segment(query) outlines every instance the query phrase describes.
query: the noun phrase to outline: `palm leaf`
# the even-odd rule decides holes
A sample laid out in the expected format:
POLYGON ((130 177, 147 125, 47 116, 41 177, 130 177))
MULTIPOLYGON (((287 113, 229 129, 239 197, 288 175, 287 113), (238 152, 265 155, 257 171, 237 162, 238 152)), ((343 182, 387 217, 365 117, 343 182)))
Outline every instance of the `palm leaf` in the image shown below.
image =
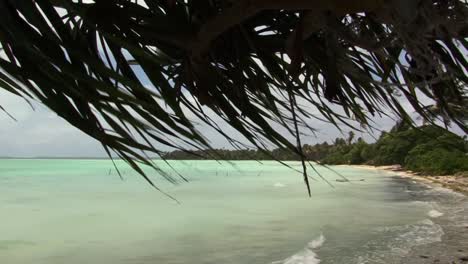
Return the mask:
POLYGON ((426 0, 413 9, 408 8, 416 1, 343 0, 321 1, 263 0, 259 1, 160 1, 100 0, 92 2, 57 0, 52 1, 0 0, 0 87, 17 95, 40 101, 71 124, 102 143, 109 152, 114 151, 144 176, 139 164, 154 166, 145 154, 159 155, 163 146, 179 149, 211 149, 210 143, 188 117, 189 113, 224 136, 236 147, 242 147, 204 112, 209 109, 244 136, 251 145, 261 149, 274 145, 301 153, 299 128, 306 127, 313 131, 313 125, 308 124, 312 111, 320 111, 323 119, 338 126, 342 124, 355 127, 351 119, 367 126, 375 116, 392 112, 404 120, 412 121, 398 94, 404 95, 418 113, 430 121, 431 113, 417 98, 418 91, 431 98, 450 120, 468 132, 465 112, 467 87, 466 30, 467 4, 458 0, 426 0), (290 142, 272 127, 275 123, 287 128, 298 142, 290 142), (308 102, 304 107, 295 101, 308 102), (145 155, 138 154, 137 150, 144 150, 145 155))

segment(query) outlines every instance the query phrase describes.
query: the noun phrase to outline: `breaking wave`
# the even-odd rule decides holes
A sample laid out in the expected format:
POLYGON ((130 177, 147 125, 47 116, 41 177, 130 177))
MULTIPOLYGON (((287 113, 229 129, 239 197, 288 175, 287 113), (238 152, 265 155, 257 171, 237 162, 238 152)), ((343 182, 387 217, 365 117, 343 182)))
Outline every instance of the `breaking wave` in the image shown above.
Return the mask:
POLYGON ((431 210, 428 212, 428 216, 432 218, 436 218, 444 215, 443 213, 436 210, 431 210))
POLYGON ((369 250, 369 253, 363 256, 359 256, 356 263, 361 264, 393 263, 397 259, 408 254, 413 247, 441 241, 441 239, 444 234, 443 229, 437 224, 436 224, 429 219, 425 219, 416 223, 402 226, 395 226, 380 228, 377 231, 387 235, 384 237, 393 237, 392 239, 383 241, 376 241, 370 242, 365 246, 370 249, 375 248, 382 248, 382 250, 369 250), (385 246, 377 245, 381 243, 385 243, 385 246), (391 234, 399 234, 395 236, 391 234))
POLYGON ((305 248, 299 252, 283 260, 274 262, 271 264, 318 264, 322 261, 318 258, 318 256, 313 250, 318 248, 322 246, 326 240, 322 233, 320 236, 313 240, 309 242, 305 248))

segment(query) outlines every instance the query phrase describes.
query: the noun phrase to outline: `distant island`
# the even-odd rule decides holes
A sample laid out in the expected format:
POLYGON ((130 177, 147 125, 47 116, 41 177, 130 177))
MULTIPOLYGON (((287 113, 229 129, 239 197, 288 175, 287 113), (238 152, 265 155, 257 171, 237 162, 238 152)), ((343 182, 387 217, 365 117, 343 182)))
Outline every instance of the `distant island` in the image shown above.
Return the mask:
MULTIPOLYGON (((376 166, 401 165, 402 169, 412 171, 422 175, 455 175, 468 176, 468 142, 466 136, 462 137, 435 125, 425 125, 418 127, 412 127, 403 123, 398 123, 388 132, 383 132, 375 143, 367 143, 360 137, 356 138, 354 133, 350 131, 347 138, 337 138, 332 142, 325 142, 313 145, 306 144, 302 146, 304 154, 307 160, 329 165, 371 165, 376 166)), ((211 160, 215 159, 224 160, 266 160, 299 161, 300 157, 289 149, 276 148, 268 151, 251 149, 235 150, 224 149, 200 150, 191 150, 185 151, 177 150, 163 153, 161 157, 150 157, 150 159, 183 160, 211 160)), ((70 157, 41 156, 37 157, 0 157, 0 159, 43 159, 102 160, 109 159, 109 157, 70 157)), ((112 157, 117 160, 121 158, 112 157)))
MULTIPOLYGON (((400 164, 402 168, 426 175, 451 175, 455 174, 468 175, 468 142, 465 138, 433 125, 425 125, 418 127, 412 127, 402 123, 398 123, 388 132, 383 132, 375 143, 367 143, 361 138, 356 139, 354 133, 350 132, 347 138, 337 138, 331 143, 325 142, 313 145, 303 145, 303 151, 307 160, 314 161, 324 164, 335 165, 343 164, 356 165, 362 164, 379 166, 400 164)), ((287 149, 278 148, 270 151, 264 151, 248 149, 244 150, 233 150, 219 149, 199 151, 174 151, 166 153, 163 158, 169 160, 189 160, 212 159, 239 160, 276 160, 289 161, 300 160, 298 155, 287 149)))
MULTIPOLYGON (((89 157, 83 156, 85 157, 75 156, 66 157, 60 156, 30 156, 32 157, 24 156, 17 157, 15 156, 0 156, 0 159, 19 159, 19 160, 23 159, 28 160, 26 159, 45 160, 49 159, 58 160, 107 160, 111 159, 107 156, 97 157, 89 157)), ((116 160, 121 158, 115 157, 112 158, 116 160)))

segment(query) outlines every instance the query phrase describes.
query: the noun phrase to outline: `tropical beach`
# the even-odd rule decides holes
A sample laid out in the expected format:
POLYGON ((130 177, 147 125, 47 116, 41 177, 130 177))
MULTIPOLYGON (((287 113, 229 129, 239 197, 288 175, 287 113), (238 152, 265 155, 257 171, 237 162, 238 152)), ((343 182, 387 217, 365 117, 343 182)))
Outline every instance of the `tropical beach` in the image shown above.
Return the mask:
MULTIPOLYGON (((353 165, 352 167, 363 169, 384 171, 405 179, 422 185, 432 192, 439 192, 440 198, 444 193, 452 196, 452 203, 458 207, 450 213, 454 214, 441 219, 438 217, 443 217, 444 213, 434 210, 429 211, 429 215, 434 218, 438 218, 438 224, 440 224, 444 232, 440 242, 421 246, 417 248, 404 258, 403 263, 463 263, 468 262, 467 254, 468 240, 468 219, 467 214, 468 210, 467 187, 467 176, 421 176, 409 171, 402 170, 401 166, 397 165, 391 166, 381 166, 353 165)), ((441 201, 437 198, 433 198, 432 202, 441 201)))
POLYGON ((468 193, 468 178, 465 173, 461 173, 457 175, 434 175, 430 176, 430 175, 423 176, 419 173, 408 170, 404 170, 400 165, 380 166, 361 165, 350 165, 353 167, 362 169, 379 170, 387 171, 404 178, 406 178, 417 181, 434 186, 446 188, 462 194, 467 195, 468 193))
MULTIPOLYGON (((340 166, 332 167, 336 172, 346 176, 349 182, 339 182, 340 176, 324 167, 316 166, 318 170, 331 184, 317 178, 313 181, 311 199, 305 195, 301 182, 296 180, 301 174, 276 162, 236 161, 221 166, 215 161, 176 161, 171 164, 190 181, 176 186, 164 185, 162 189, 179 200, 179 204, 148 188, 130 168, 117 161, 125 181, 120 180, 115 171, 108 173, 111 163, 107 160, 23 160, 0 160, 1 199, 0 208, 2 215, 0 258, 3 262, 12 264, 41 263, 161 263, 295 263, 461 263, 466 254, 466 236, 468 203, 466 197, 446 189, 419 183, 387 171, 340 166)), ((300 162, 287 162, 293 168, 301 168, 300 162)))
POLYGON ((468 2, 459 0, 72 0, 30 1, 0 0, 0 264, 356 264, 468 264, 468 2))

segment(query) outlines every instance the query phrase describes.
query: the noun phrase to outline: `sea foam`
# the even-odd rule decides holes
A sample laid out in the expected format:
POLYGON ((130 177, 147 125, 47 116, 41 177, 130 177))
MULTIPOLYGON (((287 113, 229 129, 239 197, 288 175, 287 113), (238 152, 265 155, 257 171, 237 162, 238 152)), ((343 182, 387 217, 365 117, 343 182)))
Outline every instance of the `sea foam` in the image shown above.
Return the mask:
POLYGON ((396 263, 395 260, 408 254, 413 247, 442 241, 442 237, 444 234, 442 227, 429 219, 425 219, 412 224, 397 226, 389 226, 377 229, 378 232, 383 232, 379 235, 382 237, 388 237, 384 240, 372 240, 365 244, 364 247, 369 249, 365 255, 358 256, 356 261, 350 263, 369 264, 377 264, 396 263))
POLYGON ((432 218, 436 218, 444 215, 443 213, 436 210, 431 210, 428 212, 428 216, 432 218))
POLYGON ((325 238, 322 233, 320 236, 313 240, 309 242, 305 248, 301 251, 295 254, 288 258, 281 261, 276 261, 271 264, 318 264, 322 261, 318 258, 318 255, 312 250, 318 248, 322 246, 325 242, 325 238))
POLYGON ((318 238, 315 239, 308 243, 308 248, 313 249, 315 249, 321 247, 324 243, 326 239, 325 238, 322 233, 318 238))

